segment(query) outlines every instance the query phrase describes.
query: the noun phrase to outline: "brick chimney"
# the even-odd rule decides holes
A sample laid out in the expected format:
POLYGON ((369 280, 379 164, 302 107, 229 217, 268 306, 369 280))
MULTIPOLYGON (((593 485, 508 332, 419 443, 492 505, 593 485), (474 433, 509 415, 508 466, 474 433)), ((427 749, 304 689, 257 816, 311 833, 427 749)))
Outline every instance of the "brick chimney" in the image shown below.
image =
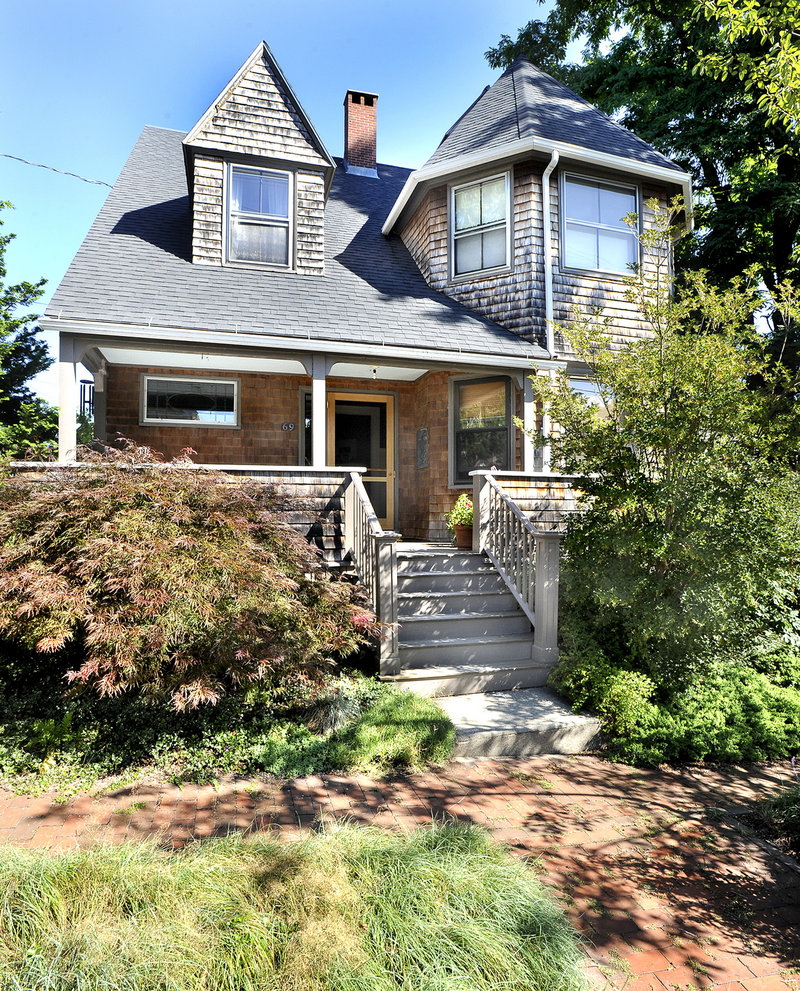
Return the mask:
POLYGON ((378 94, 352 90, 348 90, 344 102, 344 158, 346 171, 366 176, 377 177, 376 162, 376 107, 378 94))

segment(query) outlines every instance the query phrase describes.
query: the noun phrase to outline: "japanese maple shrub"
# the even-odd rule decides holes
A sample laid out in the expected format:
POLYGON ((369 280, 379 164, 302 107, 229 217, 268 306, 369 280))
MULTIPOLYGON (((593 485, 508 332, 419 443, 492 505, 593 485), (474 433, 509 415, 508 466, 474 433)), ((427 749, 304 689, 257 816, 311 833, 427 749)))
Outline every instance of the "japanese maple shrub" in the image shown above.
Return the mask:
POLYGON ((54 664, 64 664, 67 681, 110 697, 130 690, 167 699, 179 710, 216 702, 227 692, 250 683, 278 684, 287 676, 321 677, 337 658, 351 653, 375 631, 375 621, 356 586, 333 578, 321 569, 316 552, 279 517, 273 492, 265 485, 198 469, 186 462, 158 463, 147 449, 132 448, 88 457, 95 463, 52 469, 44 479, 12 475, 0 480, 0 636, 52 656, 54 664))

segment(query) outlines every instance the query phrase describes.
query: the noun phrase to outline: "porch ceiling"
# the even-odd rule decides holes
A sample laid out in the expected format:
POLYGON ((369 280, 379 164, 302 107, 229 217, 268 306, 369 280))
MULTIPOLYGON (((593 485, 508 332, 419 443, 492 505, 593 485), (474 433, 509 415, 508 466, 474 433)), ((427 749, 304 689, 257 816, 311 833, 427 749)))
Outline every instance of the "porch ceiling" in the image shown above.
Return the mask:
MULTIPOLYGON (((195 351, 163 350, 150 350, 142 348, 129 348, 100 345, 95 349, 108 364, 141 367, 159 367, 173 369, 212 372, 227 371, 245 373, 296 375, 306 376, 308 372, 304 362, 293 358, 195 351)), ((406 366, 357 362, 336 361, 331 366, 327 376, 371 380, 414 381, 430 370, 423 366, 406 366)))

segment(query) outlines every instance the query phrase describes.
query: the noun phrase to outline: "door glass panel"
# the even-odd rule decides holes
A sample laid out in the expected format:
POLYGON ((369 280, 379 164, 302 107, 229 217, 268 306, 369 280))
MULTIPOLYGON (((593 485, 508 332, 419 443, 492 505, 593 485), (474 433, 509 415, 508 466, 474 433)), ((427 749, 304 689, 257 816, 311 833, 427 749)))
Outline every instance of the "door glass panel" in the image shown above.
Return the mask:
POLYGON ((375 511, 376 516, 380 519, 386 518, 387 514, 387 482, 381 482, 369 481, 365 479, 364 482, 365 489, 375 511))

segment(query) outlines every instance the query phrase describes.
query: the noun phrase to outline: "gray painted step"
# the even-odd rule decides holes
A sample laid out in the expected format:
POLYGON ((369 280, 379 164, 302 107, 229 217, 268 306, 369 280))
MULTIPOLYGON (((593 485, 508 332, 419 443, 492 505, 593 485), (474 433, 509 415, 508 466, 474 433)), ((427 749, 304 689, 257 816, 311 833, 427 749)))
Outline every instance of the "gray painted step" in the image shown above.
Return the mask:
POLYGON ((435 571, 440 572, 456 572, 466 569, 479 571, 492 569, 481 554, 466 551, 433 549, 424 551, 397 551, 397 562, 398 574, 406 574, 435 571))
POLYGON ((566 704, 552 693, 543 688, 437 698, 437 702, 450 717, 456 728, 455 756, 467 757, 516 756, 521 757, 545 754, 569 754, 583 752, 597 745, 600 728, 599 719, 572 712, 566 704))
POLYGON ((400 644, 410 644, 423 642, 438 641, 443 645, 456 639, 499 637, 505 639, 509 637, 530 635, 530 624, 526 616, 518 609, 497 612, 490 612, 420 615, 400 617, 400 644))
POLYGON ((473 568, 457 571, 421 571, 398 573, 398 588, 401 594, 423 592, 474 591, 497 592, 506 590, 507 587, 498 573, 488 566, 473 568))
POLYGON ((401 669, 454 664, 496 664, 502 662, 531 664, 532 638, 528 635, 518 635, 511 636, 452 637, 446 640, 437 639, 407 643, 400 642, 399 649, 401 669))
POLYGON ((398 598, 399 613, 402 620, 409 617, 426 616, 437 614, 496 613, 516 610, 516 600, 505 588, 494 591, 480 591, 465 589, 455 591, 445 590, 437 590, 435 594, 428 590, 409 592, 400 592, 398 598))
POLYGON ((455 663, 403 668, 401 675, 383 676, 382 680, 395 683, 418 694, 430 697, 469 696, 476 693, 506 691, 545 685, 552 666, 537 664, 528 657, 527 659, 507 660, 496 663, 455 663))

